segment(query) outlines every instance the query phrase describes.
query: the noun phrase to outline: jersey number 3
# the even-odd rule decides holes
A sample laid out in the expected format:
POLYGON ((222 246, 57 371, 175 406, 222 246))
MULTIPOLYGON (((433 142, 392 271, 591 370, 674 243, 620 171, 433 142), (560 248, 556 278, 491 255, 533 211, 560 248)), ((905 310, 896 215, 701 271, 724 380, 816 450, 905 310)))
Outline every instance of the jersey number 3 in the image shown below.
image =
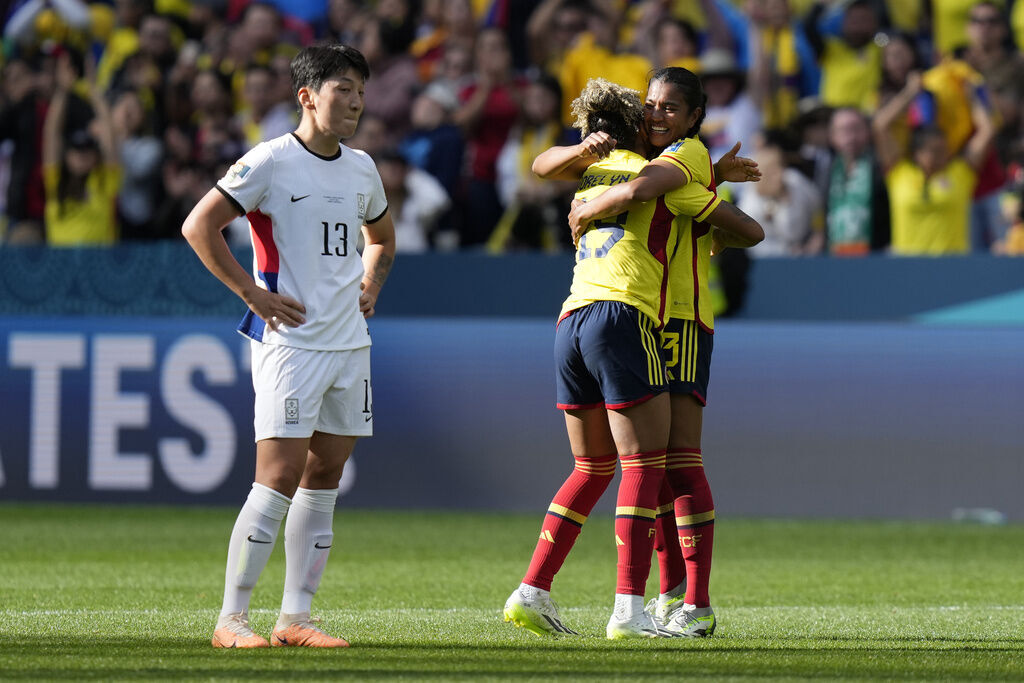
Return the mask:
POLYGON ((347 256, 348 248, 348 229, 346 223, 335 223, 332 230, 330 224, 326 221, 322 221, 323 233, 323 250, 320 255, 329 256, 347 256), (336 243, 333 246, 332 241, 336 243))

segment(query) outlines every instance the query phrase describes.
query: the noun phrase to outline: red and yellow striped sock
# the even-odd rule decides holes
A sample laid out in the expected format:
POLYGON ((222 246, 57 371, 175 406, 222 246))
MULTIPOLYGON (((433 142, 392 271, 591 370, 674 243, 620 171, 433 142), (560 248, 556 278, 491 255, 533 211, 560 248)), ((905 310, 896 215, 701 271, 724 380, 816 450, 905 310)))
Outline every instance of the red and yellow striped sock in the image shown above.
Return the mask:
POLYGON ((613 454, 596 458, 587 458, 576 456, 574 469, 554 497, 543 521, 540 536, 523 583, 545 590, 550 590, 553 578, 559 570, 581 531, 584 523, 598 500, 607 488, 614 475, 617 456, 613 454))
POLYGON ((660 488, 655 529, 655 541, 654 548, 657 554, 659 566, 659 577, 660 593, 665 594, 682 584, 685 579, 685 566, 678 538, 675 517, 674 501, 671 487, 666 476, 663 480, 660 488))
POLYGON ((712 562, 715 514, 713 499, 705 473, 700 449, 680 449, 669 451, 666 464, 666 474, 675 495, 675 513, 679 539, 686 568, 687 584, 685 602, 700 607, 710 607, 709 584, 712 562))
POLYGON ((643 595, 650 569, 659 494, 664 476, 665 450, 620 456, 622 475, 617 497, 615 527, 616 544, 618 553, 616 595, 643 595))

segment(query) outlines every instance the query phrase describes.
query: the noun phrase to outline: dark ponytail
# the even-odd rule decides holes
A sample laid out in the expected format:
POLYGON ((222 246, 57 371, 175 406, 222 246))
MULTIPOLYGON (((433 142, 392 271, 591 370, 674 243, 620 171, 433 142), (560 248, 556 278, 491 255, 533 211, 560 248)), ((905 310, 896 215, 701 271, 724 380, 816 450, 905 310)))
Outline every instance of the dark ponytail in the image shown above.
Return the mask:
POLYGON ((649 82, 661 81, 671 84, 680 94, 682 98, 690 108, 691 112, 699 108, 700 114, 692 127, 686 132, 685 137, 692 137, 698 135, 706 114, 707 96, 703 89, 702 84, 698 76, 685 68, 677 67, 664 67, 654 72, 649 82))

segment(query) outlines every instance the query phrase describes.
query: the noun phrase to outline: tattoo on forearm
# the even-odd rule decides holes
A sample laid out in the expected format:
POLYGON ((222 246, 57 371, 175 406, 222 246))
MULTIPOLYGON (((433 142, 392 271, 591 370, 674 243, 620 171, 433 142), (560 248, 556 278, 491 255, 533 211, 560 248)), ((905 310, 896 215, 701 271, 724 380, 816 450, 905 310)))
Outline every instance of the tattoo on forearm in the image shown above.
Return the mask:
POLYGON ((746 214, 740 211, 734 204, 722 202, 722 206, 727 210, 734 216, 746 218, 746 214))
MULTIPOLYGON (((733 247, 739 246, 747 244, 746 238, 736 233, 731 229, 719 228, 718 239, 723 245, 733 247)), ((721 202, 720 207, 729 213, 732 218, 742 221, 744 225, 753 227, 758 224, 751 217, 734 205, 726 202, 721 202)))
POLYGON ((393 262, 393 256, 382 252, 372 263, 366 273, 366 277, 380 287, 383 287, 391 269, 393 262))

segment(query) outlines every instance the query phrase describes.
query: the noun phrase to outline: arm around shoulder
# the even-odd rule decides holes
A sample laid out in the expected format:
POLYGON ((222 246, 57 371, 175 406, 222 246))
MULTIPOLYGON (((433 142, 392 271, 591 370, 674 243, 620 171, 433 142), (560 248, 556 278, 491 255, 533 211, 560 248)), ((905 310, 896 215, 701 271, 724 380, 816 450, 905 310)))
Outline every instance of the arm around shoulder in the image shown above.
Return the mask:
POLYGON ((531 169, 536 175, 544 179, 565 180, 578 180, 591 164, 605 157, 615 148, 617 141, 606 133, 593 132, 577 145, 559 146, 551 147, 538 155, 533 162, 531 169))
POLYGON ((654 199, 689 182, 689 178, 683 170, 668 162, 655 160, 647 164, 639 174, 628 182, 617 184, 588 201, 575 204, 569 215, 569 225, 574 241, 579 239, 591 221, 619 214, 632 208, 637 205, 654 199))

